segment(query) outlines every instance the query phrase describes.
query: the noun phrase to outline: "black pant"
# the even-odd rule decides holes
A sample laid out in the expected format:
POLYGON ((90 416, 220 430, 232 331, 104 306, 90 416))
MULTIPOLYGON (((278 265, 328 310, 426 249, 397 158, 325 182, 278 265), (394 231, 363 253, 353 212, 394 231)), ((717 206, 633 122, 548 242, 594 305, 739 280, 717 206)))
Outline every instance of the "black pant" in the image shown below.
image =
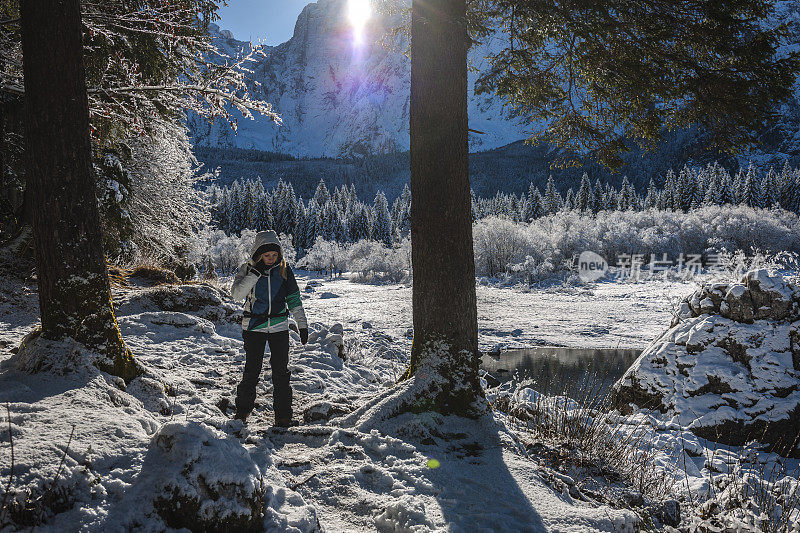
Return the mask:
POLYGON ((289 341, 289 335, 288 331, 269 333, 253 331, 243 331, 244 346, 246 354, 246 361, 243 378, 237 388, 236 409, 237 414, 246 414, 252 411, 256 395, 256 388, 260 375, 267 341, 270 348, 270 364, 272 372, 274 414, 276 419, 291 418, 292 414, 292 390, 290 384, 290 373, 288 369, 289 341))

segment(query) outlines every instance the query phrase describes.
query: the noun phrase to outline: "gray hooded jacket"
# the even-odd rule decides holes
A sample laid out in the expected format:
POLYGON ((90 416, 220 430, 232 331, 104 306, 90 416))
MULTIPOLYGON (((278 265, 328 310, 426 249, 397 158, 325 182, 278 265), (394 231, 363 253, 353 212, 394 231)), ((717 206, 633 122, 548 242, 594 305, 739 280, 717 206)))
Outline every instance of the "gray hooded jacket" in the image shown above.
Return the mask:
POLYGON ((237 269, 231 290, 231 294, 235 301, 245 300, 244 308, 245 314, 242 324, 244 330, 270 333, 288 330, 288 316, 290 311, 299 329, 307 328, 307 321, 301 300, 298 286, 292 270, 283 258, 283 252, 277 235, 272 229, 257 234, 250 252, 250 259, 237 269), (270 268, 260 265, 260 271, 256 267, 257 253, 265 244, 276 244, 279 249, 279 260, 270 268))

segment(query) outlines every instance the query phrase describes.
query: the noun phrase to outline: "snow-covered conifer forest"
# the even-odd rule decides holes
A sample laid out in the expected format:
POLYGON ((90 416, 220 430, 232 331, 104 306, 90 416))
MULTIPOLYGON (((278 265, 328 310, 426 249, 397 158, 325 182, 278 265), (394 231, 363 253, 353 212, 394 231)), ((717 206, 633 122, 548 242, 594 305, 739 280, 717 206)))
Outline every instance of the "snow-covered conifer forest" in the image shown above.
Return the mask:
POLYGON ((258 27, 254 0, 0 0, 0 531, 316 531, 800 532, 800 0, 633 2, 622 0, 318 0, 303 7, 285 43, 252 42, 226 28, 232 12, 258 27))

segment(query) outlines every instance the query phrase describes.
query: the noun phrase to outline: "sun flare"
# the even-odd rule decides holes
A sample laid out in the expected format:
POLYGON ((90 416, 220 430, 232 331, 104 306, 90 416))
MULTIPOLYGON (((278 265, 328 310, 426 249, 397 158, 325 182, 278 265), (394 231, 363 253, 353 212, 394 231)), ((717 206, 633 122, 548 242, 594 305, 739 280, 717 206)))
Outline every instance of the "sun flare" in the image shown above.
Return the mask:
POLYGON ((371 15, 371 8, 369 0, 348 0, 348 15, 351 23, 354 29, 357 33, 361 32, 371 15))

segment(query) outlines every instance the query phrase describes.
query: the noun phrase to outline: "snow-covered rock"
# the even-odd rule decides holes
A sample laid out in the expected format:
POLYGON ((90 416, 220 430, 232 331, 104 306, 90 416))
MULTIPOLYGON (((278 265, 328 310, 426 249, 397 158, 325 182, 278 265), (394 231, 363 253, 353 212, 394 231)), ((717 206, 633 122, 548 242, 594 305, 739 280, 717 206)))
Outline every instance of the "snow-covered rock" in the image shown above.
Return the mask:
POLYGON ((700 436, 723 444, 740 445, 752 440, 767 444, 782 453, 800 456, 800 321, 800 287, 786 282, 780 275, 770 276, 764 268, 745 273, 737 284, 716 283, 705 285, 682 301, 669 329, 649 346, 614 387, 614 404, 622 411, 629 411, 631 404, 675 416, 678 422, 700 436))
MULTIPOLYGON (((179 285, 161 285, 150 288, 131 290, 121 290, 118 299, 115 303, 118 314, 125 315, 136 313, 149 312, 161 313, 165 311, 177 314, 186 313, 212 321, 221 320, 236 321, 242 318, 242 310, 217 288, 211 285, 198 283, 179 285)), ((172 317, 173 322, 180 319, 172 317)), ((190 317, 184 320, 192 320, 190 317)))
MULTIPOLYGON (((303 157, 337 157, 409 150, 410 59, 404 54, 407 42, 402 33, 395 35, 392 30, 402 24, 401 16, 374 13, 366 27, 363 42, 360 46, 354 38, 348 17, 347 0, 320 0, 306 6, 297 19, 293 36, 289 41, 273 47, 261 46, 262 55, 251 65, 249 91, 252 96, 270 102, 283 119, 282 125, 276 125, 264 117, 248 120, 233 108, 232 116, 237 119, 237 134, 223 121, 209 122, 190 115, 188 123, 196 143, 207 146, 250 148, 280 152, 303 157)), ((471 88, 480 71, 488 68, 485 58, 491 42, 472 49, 471 62, 477 71, 470 71, 469 112, 470 128, 484 133, 470 135, 471 150, 493 149, 527 137, 524 127, 504 109, 502 99, 486 95, 476 96, 471 88)), ((234 40, 230 34, 212 25, 213 44, 232 57, 249 53, 251 43, 234 40)))
POLYGON ((257 451, 249 451, 236 438, 205 423, 172 421, 163 425, 153 437, 138 480, 137 485, 147 485, 152 492, 154 509, 169 527, 187 528, 193 531, 256 531, 271 530, 318 531, 318 523, 313 509, 309 505, 300 520, 289 518, 281 508, 287 498, 296 507, 302 507, 303 503, 301 496, 269 483, 271 478, 280 479, 280 475, 268 459, 257 451))

